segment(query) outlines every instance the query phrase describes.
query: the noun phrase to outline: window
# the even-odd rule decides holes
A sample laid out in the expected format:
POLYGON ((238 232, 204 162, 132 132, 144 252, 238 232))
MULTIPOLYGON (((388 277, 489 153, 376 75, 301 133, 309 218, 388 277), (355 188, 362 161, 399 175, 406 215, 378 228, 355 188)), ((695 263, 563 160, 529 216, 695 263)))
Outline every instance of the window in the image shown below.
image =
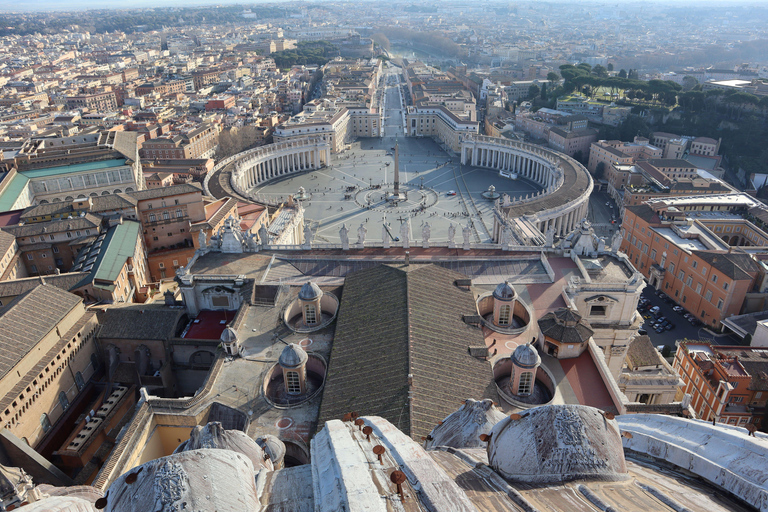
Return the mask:
POLYGON ((532 394, 531 393, 533 381, 533 372, 523 372, 520 377, 517 394, 523 396, 532 394))
POLYGON ((681 270, 678 275, 678 278, 682 281, 684 280, 685 276, 685 275, 684 271, 681 270))
POLYGON ((32 253, 28 253, 27 255, 27 259, 29 260, 33 260, 34 257, 32 253))
POLYGON ((51 428, 51 424, 47 414, 43 412, 40 419, 40 423, 44 433, 47 433, 51 428))
POLYGON ((165 220, 169 220, 170 218, 170 213, 168 211, 164 211, 163 214, 163 219, 165 220))
POLYGON ((712 277, 712 281, 713 283, 717 283, 717 275, 713 274, 712 277))
POLYGON ((687 286, 692 286, 692 278, 693 277, 689 276, 686 281, 687 286))
POLYGON ((178 218, 182 218, 183 216, 183 211, 181 209, 177 209, 176 212, 176 217, 178 218))
POLYGON ((696 293, 699 295, 702 289, 702 285, 699 283, 697 283, 696 288, 696 293))
POLYGON ((161 262, 158 264, 159 268, 165 268, 164 262, 161 262))
POLYGON ((301 393, 300 378, 299 373, 295 371, 286 371, 287 388, 288 386, 287 392, 290 394, 296 395, 301 393))
POLYGON ((607 307, 603 305, 593 305, 590 309, 590 315, 593 316, 605 316, 606 314, 607 307))
POLYGON ((305 323, 308 325, 314 325, 317 323, 316 310, 314 304, 305 304, 305 323))
POLYGON ((692 263, 692 268, 697 268, 697 262, 695 259, 692 263))
POLYGON ((669 271, 674 275, 675 266, 674 263, 670 263, 669 266, 669 271))
POLYGON ((156 221, 156 217, 154 213, 150 213, 152 214, 149 214, 149 220, 150 222, 154 222, 156 221))
POLYGON ((728 282, 725 282, 723 285, 723 289, 727 291, 728 289, 728 282))
POLYGON ((702 269, 702 275, 706 276, 707 270, 707 268, 705 267, 703 268, 702 269))
POLYGON ((705 297, 705 300, 710 301, 711 301, 712 297, 712 292, 711 290, 707 290, 705 297))
POLYGON ((83 377, 80 371, 77 371, 75 375, 75 382, 77 386, 78 390, 82 390, 85 386, 84 378, 83 377))
POLYGON ((721 310, 723 305, 723 301, 722 299, 718 299, 717 305, 717 309, 720 310, 721 310))
POLYGON ((69 402, 66 393, 63 391, 61 391, 58 396, 59 402, 61 406, 64 411, 69 407, 69 402))
POLYGON ((53 246, 52 249, 53 253, 59 253, 59 248, 57 246, 53 246))
POLYGON ((511 305, 502 305, 499 310, 499 321, 498 319, 500 325, 510 325, 511 309, 511 305))
POLYGON ((651 251, 651 258, 655 261, 657 253, 657 252, 655 249, 651 251))

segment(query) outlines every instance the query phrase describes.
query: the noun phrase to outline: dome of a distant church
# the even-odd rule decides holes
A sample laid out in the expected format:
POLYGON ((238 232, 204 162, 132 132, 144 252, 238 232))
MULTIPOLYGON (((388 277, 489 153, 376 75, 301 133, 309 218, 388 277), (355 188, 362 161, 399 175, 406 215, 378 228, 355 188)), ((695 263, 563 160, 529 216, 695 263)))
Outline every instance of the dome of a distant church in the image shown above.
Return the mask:
POLYGON ((221 343, 227 354, 232 355, 237 355, 239 352, 239 345, 238 338, 237 334, 233 328, 228 326, 224 330, 221 335, 220 338, 221 343))
POLYGON ((598 409, 579 405, 547 405, 527 410, 520 414, 507 417, 493 427, 487 449, 489 465, 510 481, 543 484, 595 478, 602 480, 614 481, 628 478, 620 432, 617 422, 598 409))

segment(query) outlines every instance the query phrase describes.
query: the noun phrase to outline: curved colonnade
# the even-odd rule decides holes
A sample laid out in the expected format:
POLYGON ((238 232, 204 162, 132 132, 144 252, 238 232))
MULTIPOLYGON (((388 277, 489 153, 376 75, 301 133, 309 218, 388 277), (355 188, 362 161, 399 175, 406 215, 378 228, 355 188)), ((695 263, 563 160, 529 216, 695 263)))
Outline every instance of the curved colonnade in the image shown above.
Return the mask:
POLYGON ((226 163, 233 166, 231 174, 230 183, 234 190, 245 197, 249 197, 249 190, 262 183, 286 175, 307 171, 320 169, 328 164, 331 158, 330 144, 319 139, 302 139, 293 141, 276 143, 255 148, 236 155, 226 163))
MULTIPOLYGON (((588 201, 593 188, 593 180, 586 168, 575 160, 564 154, 532 144, 499 138, 476 135, 465 138, 462 142, 461 153, 461 164, 512 172, 531 180, 542 186, 544 190, 528 199, 514 199, 507 203, 499 203, 498 207, 503 218, 508 221, 523 217, 538 228, 541 233, 546 233, 551 227, 556 235, 564 236, 574 229, 582 219, 586 218, 588 211, 588 201)), ((493 239, 498 242, 501 238, 503 227, 496 218, 494 222, 493 239)))

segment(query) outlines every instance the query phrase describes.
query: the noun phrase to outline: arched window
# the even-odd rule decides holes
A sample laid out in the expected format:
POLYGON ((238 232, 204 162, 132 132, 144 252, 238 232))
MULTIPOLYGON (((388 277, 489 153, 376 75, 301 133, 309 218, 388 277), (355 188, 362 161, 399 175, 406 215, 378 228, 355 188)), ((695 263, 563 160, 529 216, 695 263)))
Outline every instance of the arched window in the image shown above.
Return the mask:
POLYGON ((312 304, 305 304, 305 321, 307 325, 314 325, 317 323, 316 312, 315 306, 312 304))
POLYGON ((523 372, 520 376, 517 395, 523 396, 531 394, 533 381, 533 372, 523 372))
POLYGON ((178 218, 182 218, 183 216, 183 211, 181 209, 177 209, 176 212, 176 217, 178 218))
POLYGON ((51 424, 48 416, 46 413, 42 413, 40 420, 40 423, 44 433, 47 433, 51 428, 51 424))
POLYGON ((165 220, 169 220, 170 218, 170 213, 168 211, 164 211, 166 212, 163 212, 163 219, 165 220))
POLYGON ((509 325, 511 317, 511 305, 508 304, 500 306, 499 313, 499 325, 509 325))
POLYGON ((62 390, 59 394, 58 398, 61 406, 64 411, 69 407, 69 402, 66 393, 62 390))
POLYGON ((80 371, 77 371, 75 375, 75 382, 79 391, 83 389, 85 385, 84 379, 80 371))
POLYGON ((300 378, 298 372, 294 371, 286 371, 287 387, 287 392, 290 394, 296 395, 301 393, 300 378))

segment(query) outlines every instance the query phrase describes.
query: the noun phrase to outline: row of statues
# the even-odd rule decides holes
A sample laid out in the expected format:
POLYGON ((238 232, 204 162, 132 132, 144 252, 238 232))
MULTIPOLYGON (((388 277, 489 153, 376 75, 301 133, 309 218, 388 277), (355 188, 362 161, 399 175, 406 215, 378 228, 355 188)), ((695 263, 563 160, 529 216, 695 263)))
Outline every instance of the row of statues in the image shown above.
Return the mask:
MULTIPOLYGON (((410 228, 407 221, 403 221, 400 226, 399 230, 400 234, 399 240, 404 248, 409 248, 411 243, 410 228)), ((350 246, 349 235, 349 230, 344 223, 339 230, 339 236, 343 250, 348 250, 350 246)), ((422 248, 430 248, 431 228, 429 222, 425 222, 422 227, 422 248)), ((361 223, 357 231, 357 247, 363 247, 366 239, 367 229, 364 223, 361 223)), ((384 244, 384 248, 389 248, 392 238, 385 220, 382 221, 382 239, 384 244)), ((469 249, 471 242, 471 228, 467 225, 462 228, 463 242, 463 248, 469 249)), ((455 242, 454 241, 456 230, 455 224, 451 223, 448 230, 449 240, 449 248, 455 248, 455 242)), ((305 233, 305 244, 307 236, 305 233)))

